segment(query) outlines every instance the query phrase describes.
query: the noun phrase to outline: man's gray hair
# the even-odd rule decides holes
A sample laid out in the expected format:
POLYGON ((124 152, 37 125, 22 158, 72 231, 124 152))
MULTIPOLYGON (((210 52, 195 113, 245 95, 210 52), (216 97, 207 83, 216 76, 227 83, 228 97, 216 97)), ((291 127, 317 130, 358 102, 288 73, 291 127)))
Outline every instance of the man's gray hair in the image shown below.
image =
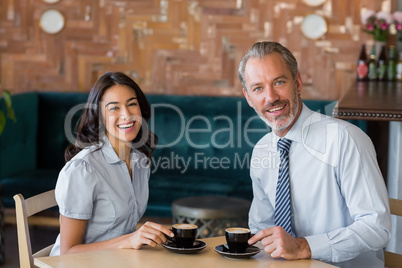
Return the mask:
POLYGON ((292 75, 293 79, 295 79, 298 72, 298 63, 293 55, 288 49, 277 42, 262 41, 255 43, 245 55, 242 59, 239 65, 238 71, 239 79, 242 84, 243 88, 247 90, 245 83, 246 83, 245 78, 245 68, 247 63, 250 58, 257 58, 262 59, 267 55, 274 52, 279 53, 282 57, 286 63, 292 75))

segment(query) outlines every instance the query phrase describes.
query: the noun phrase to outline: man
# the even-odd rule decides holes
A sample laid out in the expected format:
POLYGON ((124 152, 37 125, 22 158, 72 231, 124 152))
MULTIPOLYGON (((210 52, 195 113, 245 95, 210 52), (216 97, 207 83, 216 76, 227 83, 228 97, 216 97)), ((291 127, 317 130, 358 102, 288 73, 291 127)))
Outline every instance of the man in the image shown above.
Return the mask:
POLYGON ((391 225, 387 191, 377 163, 374 148, 368 136, 357 127, 347 122, 322 115, 309 110, 301 101, 302 81, 296 60, 289 50, 275 42, 259 42, 254 44, 242 60, 238 71, 244 94, 249 104, 263 120, 272 128, 272 132, 265 135, 256 145, 253 151, 250 174, 252 180, 254 196, 249 215, 249 225, 252 232, 257 234, 249 240, 250 245, 261 240, 266 252, 275 258, 296 259, 310 258, 337 263, 353 259, 360 260, 361 267, 381 267, 383 256, 382 248, 389 242, 391 225))

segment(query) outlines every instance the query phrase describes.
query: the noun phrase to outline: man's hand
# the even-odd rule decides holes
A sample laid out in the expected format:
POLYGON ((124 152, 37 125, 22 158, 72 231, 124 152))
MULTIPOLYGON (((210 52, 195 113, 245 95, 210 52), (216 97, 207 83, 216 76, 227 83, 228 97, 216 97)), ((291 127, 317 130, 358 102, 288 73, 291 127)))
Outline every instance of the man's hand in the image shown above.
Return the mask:
POLYGON ((311 258, 311 251, 307 241, 305 238, 295 238, 285 231, 282 227, 277 226, 275 227, 269 228, 262 230, 249 239, 248 242, 250 245, 256 243, 257 241, 261 241, 264 247, 264 250, 274 258, 297 259, 304 259, 311 258))

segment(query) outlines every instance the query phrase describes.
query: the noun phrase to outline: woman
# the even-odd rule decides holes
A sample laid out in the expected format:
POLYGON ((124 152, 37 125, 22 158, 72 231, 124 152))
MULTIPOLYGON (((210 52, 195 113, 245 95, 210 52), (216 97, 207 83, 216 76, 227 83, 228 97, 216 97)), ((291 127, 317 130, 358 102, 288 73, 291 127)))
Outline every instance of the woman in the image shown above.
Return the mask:
POLYGON ((111 248, 130 248, 139 249, 144 244, 152 246, 166 242, 165 234, 173 237, 172 231, 161 225, 151 222, 147 222, 139 229, 135 231, 136 226, 146 209, 148 198, 148 182, 150 174, 150 158, 158 138, 147 127, 147 122, 150 117, 150 106, 139 86, 130 78, 123 73, 109 72, 100 77, 91 90, 88 97, 87 105, 81 116, 75 144, 70 146, 66 149, 65 156, 67 162, 60 173, 56 186, 56 197, 60 212, 60 233, 52 250, 51 255, 65 254, 111 248))

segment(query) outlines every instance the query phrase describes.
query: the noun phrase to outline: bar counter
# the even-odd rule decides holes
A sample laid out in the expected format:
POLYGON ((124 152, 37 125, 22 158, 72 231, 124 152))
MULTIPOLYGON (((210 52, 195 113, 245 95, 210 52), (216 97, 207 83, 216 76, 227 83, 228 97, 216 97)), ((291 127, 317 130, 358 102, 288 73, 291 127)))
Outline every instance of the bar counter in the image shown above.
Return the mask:
POLYGON ((352 85, 344 96, 343 96, 335 107, 333 113, 334 117, 349 120, 364 120, 387 121, 402 121, 402 82, 357 82, 352 85))

